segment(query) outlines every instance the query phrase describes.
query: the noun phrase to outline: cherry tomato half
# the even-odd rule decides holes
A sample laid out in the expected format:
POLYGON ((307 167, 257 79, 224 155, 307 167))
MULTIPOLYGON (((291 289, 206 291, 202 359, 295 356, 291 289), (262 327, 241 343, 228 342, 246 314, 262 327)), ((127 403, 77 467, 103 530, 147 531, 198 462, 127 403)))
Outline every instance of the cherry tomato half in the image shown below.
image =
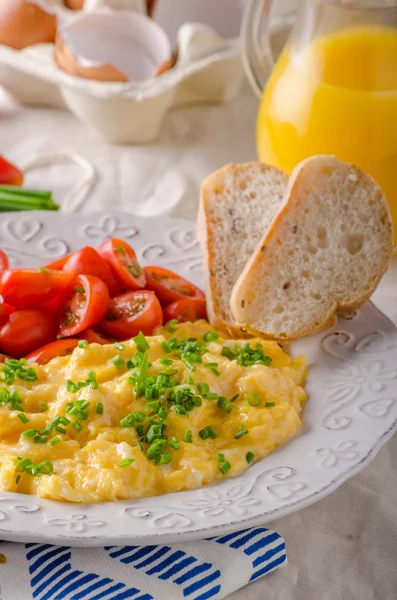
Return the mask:
POLYGON ((88 328, 79 334, 79 338, 82 340, 86 340, 89 344, 94 343, 105 345, 114 343, 117 339, 106 336, 101 332, 95 328, 88 328))
POLYGON ((2 352, 16 358, 20 358, 55 339, 56 333, 56 323, 54 318, 48 311, 42 310, 22 310, 11 313, 7 322, 0 329, 0 347, 2 352))
POLYGON ((44 266, 45 269, 50 270, 62 270, 64 265, 68 260, 71 255, 70 254, 63 257, 44 266))
POLYGON ((108 288, 102 280, 92 275, 79 275, 74 279, 73 284, 61 300, 59 312, 59 328, 58 333, 64 337, 74 336, 102 320, 107 311, 109 303, 109 295, 108 288))
POLYGON ((8 269, 9 263, 8 258, 4 251, 3 252, 0 248, 0 278, 4 271, 5 271, 8 269))
POLYGON ((106 316, 100 324, 101 329, 109 335, 113 336, 121 340, 125 340, 135 336, 141 331, 146 335, 151 335, 155 327, 162 323, 162 310, 159 302, 156 296, 153 292, 143 290, 141 291, 131 292, 115 297, 110 301, 108 310, 106 316))
POLYGON ((0 304, 0 326, 4 324, 8 319, 8 313, 4 305, 5 304, 0 304))
POLYGON ((111 270, 109 266, 97 251, 90 247, 84 247, 79 251, 71 255, 62 267, 63 272, 88 275, 93 275, 99 278, 108 286, 110 295, 113 297, 121 292, 120 286, 119 286, 114 278, 111 270))
POLYGON ((65 339, 56 341, 43 346, 32 352, 25 357, 28 363, 46 364, 54 358, 71 354, 78 344, 80 340, 76 339, 65 339))
POLYGON ((194 322, 201 319, 207 319, 206 305, 205 301, 182 299, 167 306, 164 310, 163 314, 165 323, 171 320, 176 320, 180 322, 194 322))
POLYGON ((13 270, 6 270, 3 274, 1 280, 1 293, 5 301, 16 308, 21 310, 38 307, 60 294, 71 284, 75 276, 73 274, 54 271, 26 269, 15 269, 13 270))
POLYGON ((0 156, 0 184, 2 185, 6 184, 7 185, 22 186, 24 180, 24 176, 21 170, 20 170, 14 165, 8 161, 2 156, 0 156))
POLYGON ((123 289, 134 290, 144 288, 146 282, 144 273, 138 262, 135 252, 129 244, 122 240, 115 238, 111 238, 98 248, 98 252, 101 256, 109 265, 115 278, 123 289))
POLYGON ((146 278, 146 288, 155 292, 162 305, 166 306, 169 304, 185 298, 192 300, 205 300, 205 294, 193 284, 173 272, 163 268, 155 266, 144 267, 146 278))

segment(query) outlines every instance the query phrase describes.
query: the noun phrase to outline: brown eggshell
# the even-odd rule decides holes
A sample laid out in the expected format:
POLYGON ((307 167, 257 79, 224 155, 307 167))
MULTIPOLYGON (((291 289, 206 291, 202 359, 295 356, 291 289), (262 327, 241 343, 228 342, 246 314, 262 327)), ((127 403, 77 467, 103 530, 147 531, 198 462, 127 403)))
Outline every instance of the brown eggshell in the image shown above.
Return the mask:
POLYGON ((61 69, 71 75, 78 76, 87 79, 99 81, 122 82, 128 82, 128 77, 122 73, 111 64, 103 64, 97 67, 84 67, 80 65, 68 47, 64 43, 60 35, 58 33, 56 40, 54 54, 56 62, 61 69))
POLYGON ((83 8, 85 0, 65 0, 65 4, 69 9, 74 10, 80 10, 83 8))
POLYGON ((31 45, 42 43, 51 43, 55 41, 56 31, 56 17, 47 13, 37 6, 24 0, 0 0, 0 43, 19 50, 31 45))
POLYGON ((157 0, 147 0, 147 12, 149 16, 152 16, 154 11, 157 0))

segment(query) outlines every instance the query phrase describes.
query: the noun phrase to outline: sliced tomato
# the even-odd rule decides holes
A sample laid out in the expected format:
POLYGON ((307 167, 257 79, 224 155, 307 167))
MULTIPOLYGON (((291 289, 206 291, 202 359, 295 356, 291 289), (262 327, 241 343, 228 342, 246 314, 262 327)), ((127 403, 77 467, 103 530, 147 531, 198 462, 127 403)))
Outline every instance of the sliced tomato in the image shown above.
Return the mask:
POLYGON ((151 335, 155 327, 162 323, 162 310, 159 302, 155 294, 150 291, 143 290, 141 291, 129 292, 114 298, 110 301, 108 310, 106 316, 100 323, 100 327, 104 332, 121 340, 125 340, 135 336, 141 331, 146 335, 151 335))
POLYGON ((4 251, 3 252, 0 248, 0 278, 4 271, 5 271, 8 269, 9 263, 8 258, 4 251))
POLYGON ((0 304, 0 326, 4 324, 8 319, 8 313, 4 305, 5 304, 0 304))
POLYGON ((86 340, 89 344, 94 343, 105 345, 113 343, 118 340, 116 338, 112 338, 107 336, 97 329, 95 328, 88 328, 79 334, 79 338, 82 340, 86 340))
POLYGON ((66 337, 73 336, 94 325, 103 319, 108 309, 109 301, 109 293, 106 285, 100 278, 90 275, 79 275, 74 278, 73 284, 61 300, 59 312, 59 335, 66 337))
POLYGON ((56 335, 56 322, 53 316, 47 311, 38 309, 36 310, 26 310, 16 311, 9 315, 8 321, 0 328, 0 347, 2 352, 15 358, 20 358, 55 339, 56 335))
POLYGON ((85 247, 70 256, 62 268, 63 272, 88 275, 93 275, 99 278, 108 286, 110 295, 111 297, 120 294, 121 290, 115 279, 109 266, 96 250, 90 247, 85 247))
POLYGON ((44 266, 45 269, 50 270, 62 270, 64 265, 68 260, 71 255, 70 254, 63 257, 44 266))
POLYGON ((0 185, 7 185, 22 186, 24 180, 24 176, 21 170, 20 170, 14 165, 8 161, 2 156, 0 156, 0 185))
POLYGON ((56 271, 25 269, 16 269, 12 270, 6 270, 3 274, 1 280, 1 293, 5 301, 16 308, 22 310, 31 308, 35 308, 44 304, 63 292, 72 282, 75 276, 69 273, 64 273, 56 271))
POLYGON ((28 363, 46 364, 54 358, 71 354, 78 344, 80 340, 76 339, 65 339, 56 341, 43 346, 32 352, 25 357, 28 363))
POLYGON ((134 250, 129 244, 122 240, 115 238, 111 238, 98 248, 98 252, 101 256, 109 265, 116 280, 123 289, 134 290, 144 288, 146 282, 144 272, 139 264, 134 250))
POLYGON ((155 266, 144 267, 146 279, 146 288, 155 292, 162 305, 164 306, 182 299, 187 298, 191 300, 205 300, 205 294, 193 284, 173 272, 163 268, 155 266))
POLYGON ((165 323, 171 320, 176 320, 180 322, 194 322, 201 319, 207 319, 206 305, 205 301, 185 299, 182 299, 167 306, 164 310, 163 314, 165 323))

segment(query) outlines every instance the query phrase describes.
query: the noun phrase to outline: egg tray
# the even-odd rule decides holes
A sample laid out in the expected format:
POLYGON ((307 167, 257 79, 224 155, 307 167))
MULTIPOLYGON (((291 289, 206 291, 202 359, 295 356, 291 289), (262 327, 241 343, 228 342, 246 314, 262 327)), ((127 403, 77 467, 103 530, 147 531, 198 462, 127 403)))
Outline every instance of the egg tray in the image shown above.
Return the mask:
MULTIPOLYGON (((204 103, 222 103, 228 101, 238 93, 244 76, 238 39, 224 40, 210 27, 197 24, 185 24, 179 29, 177 59, 174 67, 158 77, 141 82, 103 82, 88 80, 67 74, 59 68, 54 59, 54 44, 38 44, 18 51, 0 44, 0 82, 20 104, 67 108, 91 130, 107 141, 121 143, 143 143, 153 141, 157 136, 162 122, 168 110, 173 107, 204 103)), ((112 7, 144 11, 144 3, 136 0, 112 0, 112 7)), ((103 0, 89 0, 89 11, 103 8, 103 0)))

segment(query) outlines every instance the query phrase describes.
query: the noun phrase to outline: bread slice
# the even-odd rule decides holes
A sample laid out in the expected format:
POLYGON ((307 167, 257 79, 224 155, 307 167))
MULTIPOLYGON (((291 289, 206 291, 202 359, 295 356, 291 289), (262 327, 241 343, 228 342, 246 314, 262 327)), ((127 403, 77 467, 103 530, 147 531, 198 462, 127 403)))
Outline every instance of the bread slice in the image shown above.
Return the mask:
POLYGON ((241 335, 241 330, 236 324, 230 308, 230 296, 234 285, 247 262, 279 208, 288 182, 288 177, 283 171, 268 165, 254 162, 240 165, 230 164, 209 176, 202 184, 200 206, 198 220, 198 234, 204 254, 204 265, 207 293, 207 312, 212 325, 231 335, 241 335))
POLYGON ((318 331, 331 321, 338 309, 349 310, 357 308, 372 294, 387 267, 393 245, 392 221, 385 197, 375 181, 359 169, 332 156, 316 156, 301 163, 295 170, 289 182, 281 209, 243 271, 232 292, 231 305, 233 316, 251 332, 282 341, 290 341, 318 331))

